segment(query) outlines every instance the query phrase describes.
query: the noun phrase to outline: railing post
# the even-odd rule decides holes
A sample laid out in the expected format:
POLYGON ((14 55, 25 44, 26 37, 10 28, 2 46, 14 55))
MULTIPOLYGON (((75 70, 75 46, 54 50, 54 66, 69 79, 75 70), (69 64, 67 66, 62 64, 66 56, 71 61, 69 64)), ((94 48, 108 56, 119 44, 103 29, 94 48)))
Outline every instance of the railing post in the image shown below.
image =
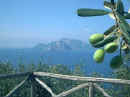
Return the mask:
POLYGON ((93 92, 94 94, 93 87, 93 83, 90 83, 89 90, 89 97, 94 97, 94 95, 93 92))
POLYGON ((31 81, 31 97, 33 97, 33 83, 31 81))
POLYGON ((30 86, 31 84, 30 91, 30 96, 33 97, 34 97, 34 91, 35 93, 34 88, 34 74, 32 74, 34 73, 30 74, 30 86))

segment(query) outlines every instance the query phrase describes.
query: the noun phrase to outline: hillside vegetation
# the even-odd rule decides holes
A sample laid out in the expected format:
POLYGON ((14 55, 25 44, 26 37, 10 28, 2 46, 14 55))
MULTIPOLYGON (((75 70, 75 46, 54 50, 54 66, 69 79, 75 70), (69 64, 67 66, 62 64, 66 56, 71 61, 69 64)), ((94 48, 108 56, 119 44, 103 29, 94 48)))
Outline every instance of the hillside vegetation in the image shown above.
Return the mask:
MULTIPOLYGON (((73 71, 67 68, 66 66, 58 64, 59 65, 48 66, 50 65, 40 63, 37 65, 32 64, 28 65, 28 67, 23 64, 19 64, 18 67, 19 68, 15 68, 9 63, 0 63, 0 74, 6 74, 22 72, 30 72, 35 71, 46 72, 50 72, 64 74, 72 75, 87 76, 82 69, 82 65, 76 65, 76 66, 73 71)), ((75 86, 79 84, 80 84, 80 82, 65 80, 57 79, 53 78, 49 78, 45 77, 46 78, 39 78, 42 80, 50 87, 51 87, 53 91, 57 94, 63 91, 70 89, 75 86)), ((130 86, 119 85, 109 84, 101 84, 101 86, 105 88, 108 93, 114 97, 130 97, 130 86)), ((17 78, 15 79, 0 79, 0 97, 2 97, 4 96, 19 83, 25 78, 17 78)), ((114 72, 113 71, 113 75, 109 76, 114 78, 129 79, 130 81, 130 67, 126 66, 127 67, 122 67, 114 72)), ((34 91, 35 95, 34 97, 43 97, 44 94, 44 97, 51 97, 51 95, 44 89, 37 84, 35 83, 34 91)), ((24 86, 23 86, 19 92, 13 95, 15 96, 12 97, 30 97, 30 87, 29 82, 24 86)), ((69 97, 88 97, 88 89, 86 88, 87 89, 82 89, 68 96, 69 97)), ((95 97, 103 97, 103 96, 99 91, 95 90, 95 97)), ((96 73, 93 73, 91 76, 101 77, 101 75, 96 73)))

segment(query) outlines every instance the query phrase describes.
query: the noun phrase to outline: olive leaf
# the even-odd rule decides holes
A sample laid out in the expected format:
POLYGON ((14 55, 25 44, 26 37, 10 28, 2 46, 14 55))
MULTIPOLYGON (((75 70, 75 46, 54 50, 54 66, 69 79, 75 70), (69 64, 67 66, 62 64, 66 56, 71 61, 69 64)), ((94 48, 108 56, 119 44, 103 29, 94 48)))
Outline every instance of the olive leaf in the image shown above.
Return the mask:
POLYGON ((122 16, 124 13, 124 6, 122 0, 118 0, 116 4, 116 8, 117 12, 119 12, 122 16))
POLYGON ((98 48, 102 47, 107 44, 111 42, 112 42, 117 39, 117 36, 111 36, 107 37, 103 40, 99 42, 98 43, 93 45, 93 47, 98 48))
POLYGON ((77 10, 78 16, 84 17, 95 16, 100 16, 105 15, 109 13, 109 11, 98 9, 92 9, 86 8, 82 8, 77 10))
POLYGON ((116 28, 116 26, 114 25, 109 28, 109 29, 104 32, 104 35, 108 35, 113 32, 116 28))
POLYGON ((107 1, 104 1, 104 7, 110 9, 113 7, 113 4, 107 1))

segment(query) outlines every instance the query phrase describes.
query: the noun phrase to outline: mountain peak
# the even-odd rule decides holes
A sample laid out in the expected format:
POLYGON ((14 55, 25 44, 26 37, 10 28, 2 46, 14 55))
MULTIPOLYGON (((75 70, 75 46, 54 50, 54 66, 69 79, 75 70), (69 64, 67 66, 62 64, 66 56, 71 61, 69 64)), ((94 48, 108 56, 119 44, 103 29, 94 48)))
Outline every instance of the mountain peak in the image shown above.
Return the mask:
POLYGON ((41 43, 34 47, 37 48, 44 50, 75 50, 86 49, 88 47, 87 43, 82 42, 81 40, 71 39, 70 39, 65 38, 61 39, 57 41, 53 41, 47 44, 41 44, 41 43))

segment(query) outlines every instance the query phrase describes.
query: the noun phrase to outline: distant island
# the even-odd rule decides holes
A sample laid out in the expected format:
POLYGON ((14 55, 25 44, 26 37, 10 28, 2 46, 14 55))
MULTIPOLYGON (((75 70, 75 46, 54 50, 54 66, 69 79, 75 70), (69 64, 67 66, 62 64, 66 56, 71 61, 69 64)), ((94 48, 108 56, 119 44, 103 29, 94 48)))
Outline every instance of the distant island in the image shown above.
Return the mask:
POLYGON ((72 39, 65 39, 66 38, 57 41, 53 41, 47 44, 40 43, 35 46, 31 48, 4 48, 0 48, 0 53, 1 51, 0 57, 0 61, 9 62, 15 66, 16 66, 19 64, 38 64, 39 62, 43 62, 43 63, 51 65, 58 64, 63 64, 69 67, 69 68, 73 68, 76 64, 84 64, 87 73, 88 72, 94 72, 107 73, 111 72, 111 70, 109 66, 109 59, 112 57, 107 57, 107 58, 102 64, 98 64, 93 61, 93 56, 94 50, 91 46, 91 45, 84 42, 80 40, 72 39))

